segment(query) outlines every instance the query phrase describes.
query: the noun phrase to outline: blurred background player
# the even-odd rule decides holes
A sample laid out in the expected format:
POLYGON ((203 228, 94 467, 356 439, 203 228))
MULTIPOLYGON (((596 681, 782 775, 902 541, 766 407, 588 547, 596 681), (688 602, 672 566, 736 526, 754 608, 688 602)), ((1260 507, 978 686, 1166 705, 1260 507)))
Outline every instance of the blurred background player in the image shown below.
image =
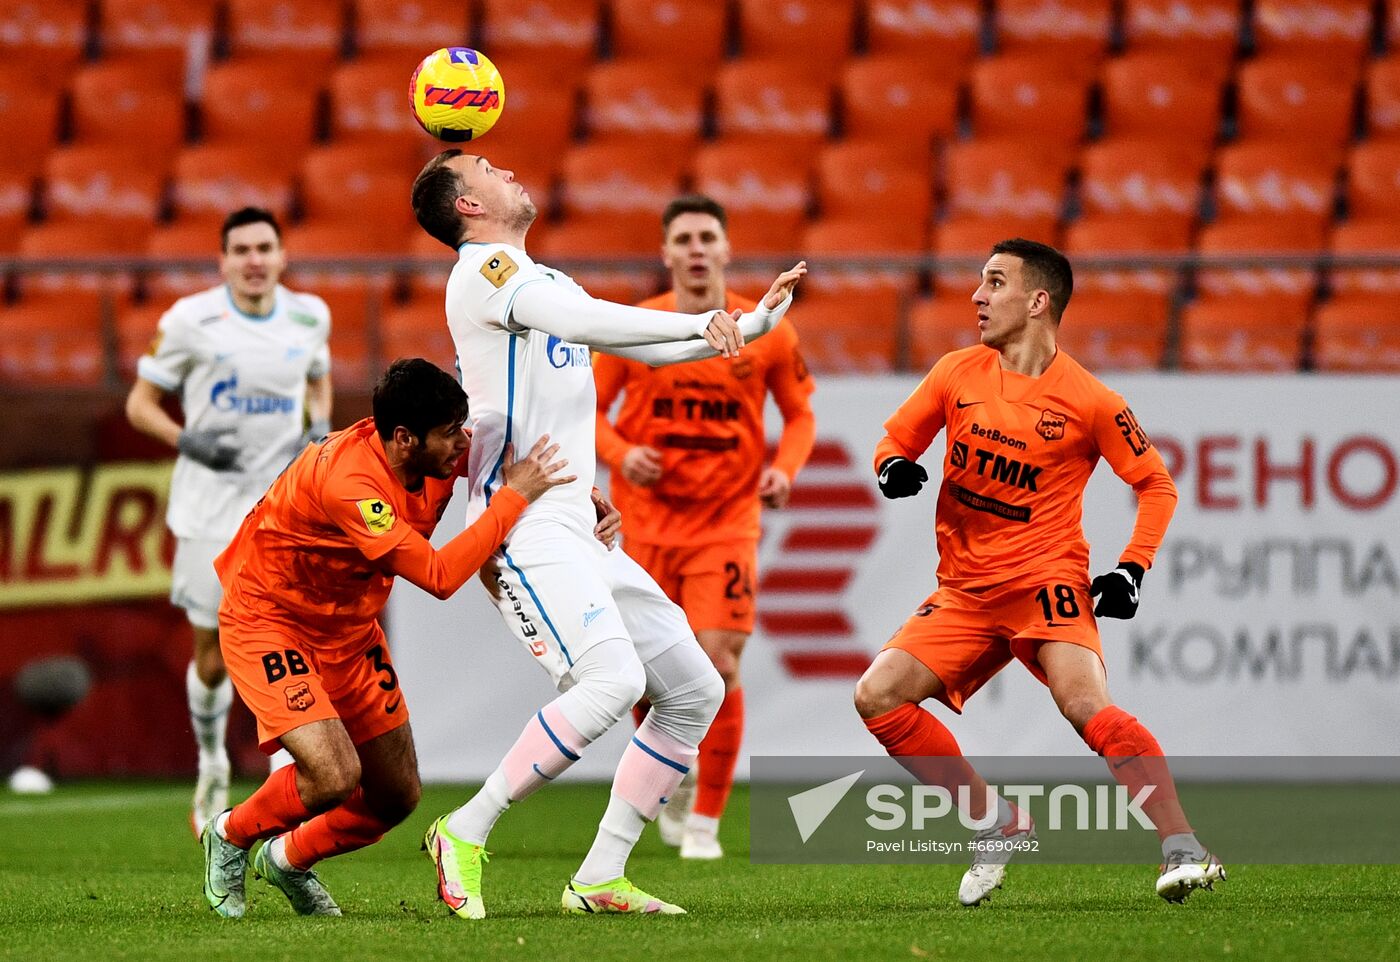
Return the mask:
MULTIPOLYGON (((598 353, 593 362, 598 395, 597 442, 599 458, 611 468, 611 493, 623 517, 624 548, 683 610, 699 642, 725 682, 725 700, 700 747, 697 763, 657 819, 664 842, 680 846, 682 858, 715 859, 723 854, 716 832, 732 787, 744 723, 744 696, 739 677, 739 659, 754 623, 757 546, 760 533, 760 505, 780 509, 787 504, 793 481, 811 453, 816 423, 809 401, 814 385, 800 353, 795 327, 786 319, 736 358, 714 358, 658 368, 612 355, 598 353), (765 468, 764 405, 770 391, 783 417, 783 429, 774 462, 765 468), (620 393, 623 397, 614 427, 606 415, 620 393)), ((676 199, 664 210, 662 258, 671 275, 672 291, 642 302, 641 307, 692 314, 718 310, 752 311, 756 304, 726 288, 725 271, 731 256, 725 209, 709 197, 694 195, 676 199)))
POLYGON ((330 314, 324 302, 314 295, 291 291, 279 283, 287 262, 278 222, 269 211, 248 207, 230 213, 222 225, 220 269, 226 283, 178 300, 162 317, 149 353, 138 361, 137 378, 126 400, 127 419, 137 429, 179 451, 170 487, 167 522, 178 542, 172 567, 171 602, 185 610, 193 629, 194 649, 186 680, 191 723, 199 749, 198 775, 191 816, 194 832, 227 804, 230 765, 224 741, 232 694, 218 644, 218 610, 222 591, 212 565, 252 506, 305 443, 329 432, 332 403, 329 350, 330 314), (178 393, 185 423, 178 423, 162 408, 163 397, 178 393))
POLYGON ((480 875, 486 839, 504 810, 558 777, 645 695, 653 706, 618 763, 609 803, 592 847, 560 895, 564 910, 575 913, 680 914, 684 909, 643 892, 626 877, 627 860, 646 823, 654 819, 684 777, 723 698, 723 683, 679 609, 633 559, 600 547, 591 536, 597 512, 589 493, 596 465, 596 395, 590 347, 655 364, 740 355, 746 338, 761 336, 782 319, 805 264, 778 276, 759 309, 747 315, 714 309, 691 315, 614 304, 592 298, 566 274, 535 263, 525 251, 525 237, 538 211, 511 171, 496 168, 484 157, 450 148, 427 163, 415 180, 411 196, 416 219, 427 233, 459 253, 446 289, 447 320, 473 410, 470 519, 488 507, 498 486, 502 453, 515 436, 549 432, 580 473, 580 483, 550 492, 526 513, 501 552, 496 603, 503 620, 561 693, 534 715, 484 785, 466 804, 433 823, 424 844, 438 869, 439 895, 456 915, 476 920, 485 916, 480 875))
POLYGON ((948 441, 936 511, 938 588, 885 646, 856 686, 855 704, 868 729, 888 751, 924 782, 970 789, 971 816, 991 821, 974 839, 974 859, 958 890, 963 905, 977 905, 1002 883, 1006 862, 1018 844, 1035 836, 1030 817, 1002 798, 988 799, 988 786, 963 758, 953 734, 920 703, 934 697, 955 711, 1014 657, 1044 683, 1062 714, 1133 796, 1153 785, 1143 810, 1158 828, 1164 860, 1155 889, 1171 902, 1225 877, 1223 867, 1198 843, 1183 812, 1159 744, 1144 725, 1110 701, 1095 617, 1132 618, 1139 604, 1139 586, 1164 536, 1178 497, 1163 461, 1121 396, 1110 390, 1055 345, 1059 322, 1073 289, 1069 260, 1045 244, 1016 239, 995 244, 973 297, 982 344, 945 354, 889 420, 874 457, 880 488, 887 499, 914 496, 929 476, 916 461, 941 429, 948 441), (1089 582, 1089 548, 1081 527, 1084 488, 1101 457, 1138 497, 1137 521, 1117 568, 1089 582))
POLYGON ((254 871, 283 892, 299 915, 340 915, 338 907, 311 868, 320 860, 371 845, 415 810, 420 793, 416 755, 403 698, 379 618, 397 575, 439 598, 451 596, 497 548, 526 506, 551 487, 574 481, 553 458, 559 449, 542 437, 519 463, 506 450, 500 471, 505 487, 477 520, 438 551, 428 542, 466 464, 468 399, 454 378, 421 358, 396 360, 373 392, 373 414, 300 454, 252 511, 216 564, 226 592, 220 614, 223 647, 234 684, 257 720, 259 744, 266 752, 281 744, 296 761, 276 770, 248 800, 208 821, 201 834, 206 856, 205 895, 212 909, 229 918, 246 911, 245 878, 249 849, 258 839, 270 839, 253 858, 254 871))

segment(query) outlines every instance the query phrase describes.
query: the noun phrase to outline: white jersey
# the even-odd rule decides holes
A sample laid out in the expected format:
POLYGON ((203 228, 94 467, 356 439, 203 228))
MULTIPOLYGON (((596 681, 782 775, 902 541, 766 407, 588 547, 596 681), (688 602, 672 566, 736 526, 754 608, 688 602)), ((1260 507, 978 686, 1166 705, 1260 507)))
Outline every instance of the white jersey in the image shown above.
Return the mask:
MULTIPOLYGON (((551 489, 527 509, 520 523, 552 520, 589 539, 597 518, 590 498, 596 467, 596 395, 590 347, 656 364, 691 360, 715 355, 702 336, 715 312, 691 315, 624 306, 594 299, 564 273, 535 263, 523 250, 505 244, 463 244, 446 288, 446 314, 455 345, 461 380, 470 402, 473 433, 469 462, 471 490, 466 521, 474 522, 500 484, 504 447, 509 442, 521 458, 541 435, 548 434, 578 481, 551 489)), ((739 324, 746 337, 757 337, 771 328, 786 310, 786 301, 778 310, 755 312, 739 324)))
POLYGON ((216 472, 182 455, 177 459, 172 481, 166 521, 178 538, 230 540, 244 517, 297 452, 304 432, 306 382, 329 374, 329 310, 321 298, 277 286, 273 312, 264 318, 243 314, 234 304, 226 286, 222 285, 179 300, 162 316, 152 350, 138 361, 138 376, 168 392, 179 393, 188 430, 232 429, 229 440, 241 450, 234 469, 216 472))

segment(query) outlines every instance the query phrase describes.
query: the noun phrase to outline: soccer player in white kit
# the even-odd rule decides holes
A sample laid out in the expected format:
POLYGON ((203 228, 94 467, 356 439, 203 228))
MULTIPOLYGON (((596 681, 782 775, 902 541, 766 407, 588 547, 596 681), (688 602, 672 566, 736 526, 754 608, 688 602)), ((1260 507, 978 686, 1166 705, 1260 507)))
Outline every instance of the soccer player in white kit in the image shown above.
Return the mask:
POLYGON ((329 432, 332 401, 328 341, 331 321, 326 303, 313 295, 289 290, 278 283, 287 263, 279 225, 271 212, 251 207, 232 212, 222 224, 220 269, 226 283, 178 300, 161 318, 151 348, 138 362, 138 377, 126 400, 127 418, 135 428, 179 450, 168 499, 167 524, 178 541, 172 568, 171 602, 186 611, 194 633, 194 654, 185 676, 189 708, 200 755, 191 817, 195 835, 210 817, 228 807, 229 760, 224 741, 232 692, 218 644, 218 608, 223 594, 212 564, 256 502, 309 438, 320 438, 329 432), (179 394, 185 424, 176 423, 161 406, 164 394, 179 394))
POLYGON ((608 550, 592 536, 597 516, 590 494, 595 468, 595 393, 590 347, 657 365, 737 353, 745 340, 766 333, 784 315, 805 264, 781 274, 753 314, 719 311, 688 315, 630 307, 593 299, 565 274, 533 262, 523 247, 537 210, 510 171, 493 168, 485 158, 450 148, 429 162, 414 181, 412 196, 416 218, 428 233, 460 252, 446 289, 446 313, 473 416, 468 522, 479 516, 500 484, 505 445, 547 432, 580 476, 576 482, 553 489, 525 511, 498 553, 496 604, 508 627, 552 678, 562 694, 532 715, 515 744, 473 799, 429 827, 424 846, 437 865, 440 898, 461 918, 482 918, 481 871, 487 835, 504 809, 556 778, 645 695, 652 709, 624 752, 594 844, 561 895, 564 909, 580 913, 678 914, 684 910, 640 890, 625 877, 626 861, 646 822, 654 819, 688 770, 724 695, 724 684, 690 630, 685 615, 626 553, 608 550))

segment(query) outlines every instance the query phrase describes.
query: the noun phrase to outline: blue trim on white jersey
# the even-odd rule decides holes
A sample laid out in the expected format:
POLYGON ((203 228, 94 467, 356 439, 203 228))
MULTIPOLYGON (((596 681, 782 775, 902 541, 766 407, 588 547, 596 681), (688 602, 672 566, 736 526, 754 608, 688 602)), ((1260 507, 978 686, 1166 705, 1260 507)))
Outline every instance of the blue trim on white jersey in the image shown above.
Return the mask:
POLYGON ((664 764, 684 774, 689 772, 690 768, 664 756, 642 742, 634 735, 631 741, 646 753, 664 764))
POLYGON ((557 630, 553 624, 536 593, 521 569, 513 560, 503 545, 501 551, 507 564, 516 574, 525 588, 560 648, 566 660, 568 667, 573 668, 573 662, 570 655, 557 630))
POLYGON ((272 309, 265 315, 250 314, 240 309, 234 300, 229 286, 225 283, 224 287, 228 302, 233 311, 244 319, 259 323, 271 320, 276 313, 278 305, 274 293, 274 301, 272 309))
POLYGON ((514 396, 515 390, 515 369, 516 347, 519 337, 511 333, 508 354, 508 396, 505 434, 500 454, 484 485, 484 496, 489 507, 492 491, 492 484, 502 468, 506 450, 512 438, 514 396))
MULTIPOLYGON (((540 709, 537 713, 537 718, 547 734, 561 753, 566 757, 572 761, 577 761, 581 756, 569 750, 555 734, 549 726, 540 709)), ((539 772, 542 776, 544 772, 539 772)), ((544 776, 546 779, 550 776, 544 776)))

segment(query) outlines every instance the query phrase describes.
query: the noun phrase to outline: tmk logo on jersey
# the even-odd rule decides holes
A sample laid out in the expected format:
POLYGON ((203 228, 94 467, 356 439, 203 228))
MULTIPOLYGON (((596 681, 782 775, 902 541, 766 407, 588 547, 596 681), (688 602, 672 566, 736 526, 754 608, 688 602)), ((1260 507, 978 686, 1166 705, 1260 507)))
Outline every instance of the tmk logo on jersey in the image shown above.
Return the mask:
POLYGON ((476 109, 481 112, 500 108, 500 92, 492 88, 476 89, 465 87, 446 87, 428 86, 424 93, 424 107, 443 105, 457 110, 476 109))
POLYGON ((1037 491, 1037 478, 1044 468, 1013 459, 978 447, 972 453, 976 460, 975 470, 979 477, 988 477, 997 482, 1033 492, 1037 491))
POLYGON ((239 395, 238 390, 238 376, 236 370, 230 377, 215 384, 210 393, 210 404, 215 411, 238 413, 247 415, 290 414, 295 411, 296 402, 293 398, 268 395, 239 395))
POLYGON ((547 342, 546 352, 551 366, 557 369, 562 369, 568 367, 591 367, 591 359, 589 347, 570 344, 553 335, 549 335, 547 342))

